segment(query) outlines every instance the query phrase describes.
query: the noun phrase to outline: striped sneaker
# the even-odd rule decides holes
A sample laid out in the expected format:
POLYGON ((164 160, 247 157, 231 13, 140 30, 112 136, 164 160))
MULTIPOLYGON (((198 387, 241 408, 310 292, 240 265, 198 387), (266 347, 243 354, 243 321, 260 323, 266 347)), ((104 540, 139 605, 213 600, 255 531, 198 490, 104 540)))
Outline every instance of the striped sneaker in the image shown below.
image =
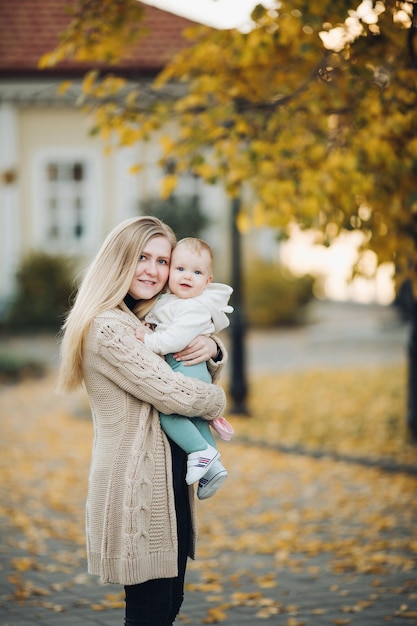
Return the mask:
POLYGON ((220 456, 220 455, 216 448, 208 444, 208 447, 204 450, 195 452, 188 454, 187 465, 186 483, 190 485, 196 482, 203 477, 212 465, 220 456))
POLYGON ((197 491, 197 495, 200 500, 203 500, 209 498, 214 495, 226 479, 228 475, 226 470, 220 461, 216 461, 205 475, 200 479, 197 491))

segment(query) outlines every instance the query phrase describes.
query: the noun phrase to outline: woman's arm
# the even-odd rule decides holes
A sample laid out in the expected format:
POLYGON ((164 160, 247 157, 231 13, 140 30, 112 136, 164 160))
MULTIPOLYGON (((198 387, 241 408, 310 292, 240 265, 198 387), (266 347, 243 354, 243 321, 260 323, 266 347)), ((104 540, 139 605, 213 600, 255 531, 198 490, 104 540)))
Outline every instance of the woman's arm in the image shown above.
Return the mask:
POLYGON ((119 316, 108 316, 101 315, 94 321, 85 350, 85 369, 92 368, 98 371, 113 383, 139 399, 152 405, 159 411, 168 414, 177 413, 187 416, 201 416, 210 420, 223 414, 225 407, 225 392, 216 385, 208 384, 173 371, 162 358, 154 354, 134 337, 134 327, 121 321, 119 316))

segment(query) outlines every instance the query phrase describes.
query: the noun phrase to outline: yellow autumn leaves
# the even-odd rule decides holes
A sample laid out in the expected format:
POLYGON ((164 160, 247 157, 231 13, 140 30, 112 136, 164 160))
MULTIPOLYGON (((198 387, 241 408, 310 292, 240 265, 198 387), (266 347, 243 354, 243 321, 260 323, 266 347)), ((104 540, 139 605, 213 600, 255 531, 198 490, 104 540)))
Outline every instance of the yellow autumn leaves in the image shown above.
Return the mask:
POLYGON ((249 401, 253 419, 239 422, 239 434, 252 440, 285 446, 297 446, 311 450, 319 450, 365 458, 369 460, 378 459, 393 460, 400 464, 416 465, 417 461, 417 449, 410 441, 407 429, 405 393, 407 382, 405 366, 398 366, 393 368, 316 370, 262 377, 261 381, 252 378, 249 401))
POLYGON ((57 64, 67 59, 74 59, 79 62, 88 62, 114 64, 122 58, 132 44, 142 32, 140 25, 144 10, 142 5, 138 2, 121 0, 91 0, 87 2, 81 1, 72 5, 70 11, 71 20, 65 34, 55 33, 61 36, 61 40, 56 49, 43 55, 39 63, 40 68, 46 68, 57 64))
MULTIPOLYGON (((107 152, 116 145, 129 146, 153 138, 153 132, 170 127, 170 141, 163 142, 160 166, 172 166, 159 191, 164 199, 174 192, 181 173, 189 170, 211 184, 221 182, 231 197, 242 196, 242 221, 247 229, 261 223, 251 215, 254 203, 263 222, 285 230, 295 224, 323 229, 329 241, 343 229, 355 227, 364 231, 364 246, 376 252, 379 262, 395 262, 397 272, 414 279, 415 237, 409 217, 415 209, 415 145, 417 74, 407 59, 405 28, 410 28, 411 20, 398 19, 406 4, 387 10, 381 2, 372 24, 356 14, 360 32, 343 50, 325 50, 319 37, 324 31, 345 30, 351 17, 344 4, 329 0, 304 3, 301 9, 284 0, 272 11, 257 5, 253 14, 253 28, 249 32, 193 27, 185 35, 191 45, 173 58, 144 94, 139 94, 136 84, 105 76, 98 81, 86 76, 80 102, 93 120, 93 131, 105 140, 107 152), (358 216, 362 205, 369 207, 371 217, 365 221, 358 216)), ((137 34, 142 15, 141 4, 127 0, 80 2, 58 49, 43 57, 42 67, 67 59, 100 61, 108 64, 117 63, 137 34)), ((140 162, 131 169, 132 174, 140 172, 140 162)))
MULTIPOLYGON (((417 552, 414 530, 417 513, 415 499, 417 477, 401 473, 392 474, 370 467, 300 454, 284 454, 273 450, 274 444, 362 457, 372 460, 391 458, 415 466, 416 450, 407 441, 404 419, 404 369, 396 367, 377 370, 310 371, 251 379, 250 398, 251 418, 229 417, 236 429, 236 440, 229 443, 220 442, 223 463, 229 470, 229 479, 212 500, 198 504, 199 529, 198 560, 190 563, 186 597, 197 593, 204 607, 203 624, 225 623, 233 610, 244 609, 257 620, 281 617, 283 626, 300 626, 307 623, 299 603, 282 598, 283 577, 304 573, 316 581, 328 570, 335 584, 329 592, 340 599, 337 617, 332 618, 332 624, 350 624, 350 613, 365 612, 380 601, 384 593, 384 576, 398 572, 410 576, 410 586, 404 585, 402 608, 398 604, 386 618, 411 617, 414 612, 406 598, 415 592, 412 582, 417 552), (338 582, 346 576, 368 576, 369 583, 361 598, 351 602, 338 582), (245 436, 251 445, 238 443, 245 436), (269 445, 253 446, 255 440, 269 445)), ((2 434, 0 442, 0 515, 14 531, 7 534, 7 544, 15 553, 10 563, 9 581, 14 587, 13 601, 29 602, 57 613, 66 608, 53 600, 55 591, 80 585, 78 603, 99 611, 123 607, 123 599, 120 593, 103 593, 103 600, 91 602, 81 594, 87 580, 76 572, 85 567, 84 534, 84 506, 93 432, 83 393, 67 398, 54 396, 55 373, 45 379, 0 389, 2 434), (53 572, 66 578, 51 585, 36 584, 30 575, 34 572, 53 572), (51 541, 62 547, 50 550, 51 541)), ((311 608, 311 616, 325 615, 330 609, 322 602, 311 608)), ((187 608, 185 604, 182 621, 187 624, 187 608)))

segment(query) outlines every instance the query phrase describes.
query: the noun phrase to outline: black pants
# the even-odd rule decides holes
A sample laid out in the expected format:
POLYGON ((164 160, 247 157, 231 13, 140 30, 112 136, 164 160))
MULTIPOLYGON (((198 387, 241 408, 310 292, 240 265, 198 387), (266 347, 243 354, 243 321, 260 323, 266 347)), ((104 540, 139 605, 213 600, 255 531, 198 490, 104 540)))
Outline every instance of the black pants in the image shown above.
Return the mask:
POLYGON ((190 537, 190 511, 188 487, 185 481, 187 455, 171 440, 173 481, 178 534, 178 576, 174 578, 166 578, 147 581, 141 584, 125 586, 126 607, 125 616, 125 626, 172 626, 183 602, 184 590, 184 581, 190 537))

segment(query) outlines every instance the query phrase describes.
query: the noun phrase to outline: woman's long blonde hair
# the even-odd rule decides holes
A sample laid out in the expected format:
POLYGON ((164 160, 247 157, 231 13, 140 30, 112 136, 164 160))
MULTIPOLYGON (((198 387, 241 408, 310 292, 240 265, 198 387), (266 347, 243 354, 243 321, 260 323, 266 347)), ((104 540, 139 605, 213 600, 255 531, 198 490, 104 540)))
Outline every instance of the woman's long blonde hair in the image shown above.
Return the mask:
MULTIPOLYGON (((64 323, 61 347, 61 361, 58 382, 58 392, 74 391, 82 382, 83 378, 82 362, 83 358, 83 344, 92 321, 99 313, 119 306, 127 294, 135 273, 140 256, 148 242, 153 238, 162 236, 167 238, 173 248, 176 242, 176 237, 169 226, 152 216, 143 216, 125 220, 110 232, 85 275, 78 292, 75 302, 64 323)), ((152 307, 157 297, 139 302, 134 312, 142 318, 152 307)))

